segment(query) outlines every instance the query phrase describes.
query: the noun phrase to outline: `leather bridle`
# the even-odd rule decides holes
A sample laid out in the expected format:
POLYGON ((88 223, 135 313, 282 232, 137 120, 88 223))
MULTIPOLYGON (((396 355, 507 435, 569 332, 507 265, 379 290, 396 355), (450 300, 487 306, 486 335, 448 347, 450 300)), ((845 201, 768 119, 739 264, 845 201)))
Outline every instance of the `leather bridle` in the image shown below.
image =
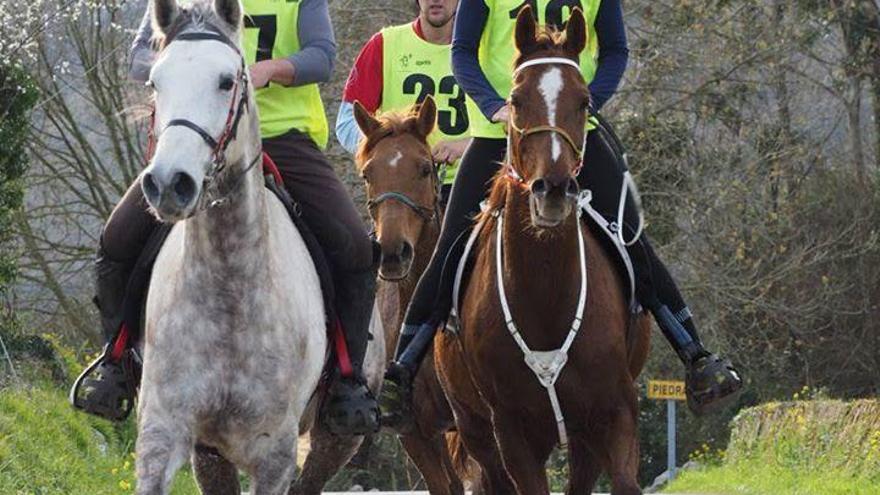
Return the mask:
MULTIPOLYGON (((179 41, 215 41, 223 43, 235 51, 241 61, 240 68, 235 78, 231 89, 232 97, 223 131, 219 137, 215 138, 202 127, 190 120, 180 118, 170 120, 161 131, 154 136, 151 129, 150 143, 148 147, 151 151, 155 145, 152 141, 157 140, 169 127, 184 127, 198 134, 211 150, 212 166, 204 180, 205 189, 215 181, 217 177, 227 166, 226 151, 231 142, 236 138, 239 124, 248 106, 248 90, 249 80, 245 60, 238 46, 216 27, 210 24, 206 24, 209 30, 196 32, 184 32, 174 37, 169 44, 179 41)), ((237 188, 244 177, 261 159, 263 153, 256 153, 255 158, 241 173, 235 180, 232 187, 227 195, 237 188)), ((225 202, 227 197, 212 200, 208 207, 217 206, 225 202)), ((153 113, 153 123, 151 127, 155 126, 155 107, 153 113)))
MULTIPOLYGON (((508 175, 523 183, 523 179, 513 166, 513 151, 518 151, 524 139, 530 136, 546 133, 551 133, 560 136, 574 151, 578 164, 573 171, 573 176, 577 175, 583 165, 587 135, 585 131, 583 144, 579 147, 576 142, 566 130, 558 126, 547 124, 523 128, 517 126, 512 115, 508 122, 508 135, 506 168, 508 175), (514 133, 519 137, 514 149, 511 137, 514 133)), ((540 65, 560 64, 568 65, 577 69, 581 75, 579 64, 573 60, 562 57, 541 57, 524 62, 515 69, 513 74, 514 78, 523 70, 529 67, 540 65)))

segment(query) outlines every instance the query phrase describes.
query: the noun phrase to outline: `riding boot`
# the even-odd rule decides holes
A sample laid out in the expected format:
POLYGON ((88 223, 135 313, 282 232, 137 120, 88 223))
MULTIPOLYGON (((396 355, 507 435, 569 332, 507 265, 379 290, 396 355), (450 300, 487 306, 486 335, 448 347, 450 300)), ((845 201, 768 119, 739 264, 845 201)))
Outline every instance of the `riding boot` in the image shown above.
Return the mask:
POLYGON ((102 325, 102 331, 106 342, 102 354, 85 369, 76 380, 70 392, 70 400, 73 406, 93 415, 116 421, 125 420, 134 405, 135 390, 140 370, 139 358, 132 352, 122 347, 113 351, 123 325, 126 289, 134 263, 114 261, 100 248, 95 263, 95 275, 96 295, 93 301, 99 309, 102 325))
POLYGON ((696 333, 687 306, 675 314, 664 304, 650 309, 662 332, 686 367, 686 390, 688 406, 695 414, 700 415, 717 410, 732 402, 737 396, 743 385, 742 379, 729 360, 722 359, 704 348, 696 333))
POLYGON ((374 263, 369 269, 361 272, 344 274, 337 285, 336 306, 339 320, 342 325, 353 373, 345 377, 338 369, 325 403, 323 416, 330 431, 338 435, 363 435, 377 431, 379 427, 379 408, 375 397, 369 389, 362 368, 370 335, 369 331, 374 306, 378 263, 374 263))

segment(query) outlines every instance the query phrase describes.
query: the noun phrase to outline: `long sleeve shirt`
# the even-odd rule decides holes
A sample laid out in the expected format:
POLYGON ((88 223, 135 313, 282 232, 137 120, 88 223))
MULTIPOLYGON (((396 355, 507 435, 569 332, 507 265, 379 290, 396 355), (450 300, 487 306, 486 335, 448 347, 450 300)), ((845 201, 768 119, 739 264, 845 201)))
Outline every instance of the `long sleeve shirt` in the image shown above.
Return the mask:
MULTIPOLYGON (((479 64, 478 53, 480 42, 489 14, 489 9, 484 0, 460 0, 454 29, 452 49, 452 63, 454 75, 458 83, 474 101, 488 120, 506 103, 504 98, 493 88, 479 64)), ((597 70, 594 79, 589 85, 594 109, 599 110, 615 93, 620 83, 628 61, 628 48, 620 0, 602 0, 595 21, 595 29, 599 46, 597 70)))
MULTIPOLYGON (((290 27, 297 30, 300 50, 286 58, 293 64, 295 71, 295 78, 293 86, 298 86, 329 81, 334 67, 337 49, 328 8, 327 0, 302 0, 296 26, 290 27)), ((144 16, 129 52, 130 63, 129 74, 133 80, 143 82, 147 80, 155 57, 150 41, 153 35, 149 9, 144 16)))

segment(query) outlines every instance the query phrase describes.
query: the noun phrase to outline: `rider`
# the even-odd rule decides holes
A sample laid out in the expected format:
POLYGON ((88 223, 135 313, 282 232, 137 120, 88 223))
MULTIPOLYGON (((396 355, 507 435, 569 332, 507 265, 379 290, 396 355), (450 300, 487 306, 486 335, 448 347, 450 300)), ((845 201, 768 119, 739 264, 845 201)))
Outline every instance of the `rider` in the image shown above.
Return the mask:
MULTIPOLYGON (((498 170, 506 152, 505 125, 509 118, 507 98, 511 91, 513 62, 516 52, 513 35, 517 16, 523 6, 530 5, 539 22, 560 28, 574 7, 583 10, 588 26, 588 45, 579 59, 583 74, 589 84, 593 112, 598 111, 615 93, 627 65, 628 51, 620 0, 460 0, 453 39, 452 62, 455 77, 469 95, 472 142, 464 154, 445 215, 442 232, 429 266, 422 275, 406 313, 394 361, 387 371, 381 401, 389 426, 408 427, 411 423, 411 392, 412 380, 438 326, 448 317, 452 296, 445 283, 444 265, 454 266, 461 255, 457 239, 468 229, 491 180, 498 170)), ((685 366, 689 404, 696 413, 703 413, 731 399, 742 386, 742 380, 730 363, 707 351, 699 339, 691 313, 671 276, 652 248, 647 236, 642 235, 639 242, 628 248, 636 276, 636 292, 639 303, 650 311, 685 366)), ((591 125, 586 144, 585 164, 578 178, 580 188, 593 190, 592 206, 607 219, 616 221, 617 207, 625 170, 623 161, 613 148, 614 136, 607 127, 591 125)), ((633 235, 639 222, 637 208, 629 197, 623 229, 633 235)))
MULTIPOLYGON (((243 7, 247 15, 243 35, 244 54, 249 66, 250 80, 256 90, 263 149, 277 165, 287 189, 300 206, 303 218, 315 235, 333 269, 336 292, 336 309, 343 328, 354 372, 346 377, 337 372, 323 411, 331 431, 340 434, 362 434, 378 428, 378 407, 366 384, 361 368, 366 348, 375 292, 376 268, 373 244, 352 199, 323 152, 328 140, 328 127, 317 83, 329 81, 336 55, 336 46, 326 0, 304 0, 297 2, 279 2, 271 0, 243 0, 243 7)), ((122 324, 123 301, 129 276, 158 221, 148 212, 138 179, 129 189, 114 210, 103 230, 96 262, 96 302, 100 310, 105 338, 112 344, 122 324)), ((151 48, 151 15, 147 11, 131 49, 130 76, 137 81, 146 81, 155 55, 151 48)), ((98 376, 89 384, 100 393, 120 386, 118 365, 105 351, 98 376)))
POLYGON ((469 123, 464 92, 455 81, 450 62, 450 51, 457 0, 415 0, 420 14, 413 22, 385 28, 371 37, 361 50, 348 77, 337 117, 336 136, 345 149, 354 154, 360 140, 363 136, 354 119, 353 104, 357 100, 370 113, 403 110, 431 95, 438 104, 438 120, 436 130, 429 138, 435 163, 448 165, 444 171, 441 203, 445 204, 457 170, 458 162, 469 143, 468 131, 469 123))

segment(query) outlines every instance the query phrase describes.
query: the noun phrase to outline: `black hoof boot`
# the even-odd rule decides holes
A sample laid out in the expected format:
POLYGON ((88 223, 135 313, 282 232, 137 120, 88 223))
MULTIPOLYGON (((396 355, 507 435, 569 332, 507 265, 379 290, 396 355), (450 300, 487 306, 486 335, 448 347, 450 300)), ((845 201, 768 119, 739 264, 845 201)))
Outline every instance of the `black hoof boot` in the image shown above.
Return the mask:
POLYGON ((382 391, 380 395, 380 405, 382 410, 381 423, 383 427, 389 428, 400 434, 412 433, 416 429, 412 401, 413 379, 412 372, 405 366, 396 362, 392 362, 385 374, 382 391))
POLYGON ((92 363, 79 375, 71 389, 69 398, 70 402, 75 408, 96 416, 115 421, 123 421, 128 417, 134 405, 136 394, 136 385, 139 381, 140 369, 140 359, 133 350, 126 351, 121 359, 115 361, 111 359, 109 349, 105 349, 101 356, 92 363))
POLYGON ((379 431, 379 409, 376 399, 367 386, 363 378, 345 377, 337 377, 331 385, 324 406, 322 415, 326 426, 332 434, 343 436, 365 435, 379 431))
POLYGON ((730 362, 711 353, 694 360, 688 368, 686 378, 686 390, 688 407, 696 414, 701 415, 716 411, 732 403, 737 397, 743 386, 742 378, 730 362))

